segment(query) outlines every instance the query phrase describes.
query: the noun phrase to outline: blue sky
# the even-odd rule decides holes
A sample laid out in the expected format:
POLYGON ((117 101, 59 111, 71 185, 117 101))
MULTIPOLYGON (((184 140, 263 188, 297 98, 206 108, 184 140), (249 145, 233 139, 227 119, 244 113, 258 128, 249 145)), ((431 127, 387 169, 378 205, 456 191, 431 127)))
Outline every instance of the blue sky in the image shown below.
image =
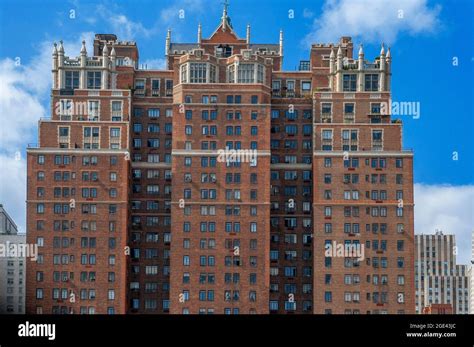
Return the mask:
MULTIPOLYGON (((310 43, 336 41, 340 35, 352 36, 355 44, 363 43, 366 58, 371 60, 379 54, 381 41, 391 46, 393 66, 392 88, 394 101, 420 102, 421 114, 419 120, 409 116, 400 116, 404 123, 404 148, 414 148, 416 193, 424 200, 434 188, 441 198, 437 206, 432 199, 430 211, 419 205, 420 219, 427 219, 417 227, 426 233, 433 232, 434 227, 457 233, 467 242, 474 225, 472 218, 474 189, 473 104, 474 90, 472 86, 473 66, 473 2, 468 0, 404 0, 392 1, 386 0, 269 1, 230 0, 229 12, 235 31, 244 38, 246 25, 252 24, 252 42, 277 43, 280 29, 284 31, 285 70, 294 70, 301 59, 308 59, 310 43), (453 152, 458 152, 458 160, 453 160, 453 152), (457 66, 452 65, 457 58, 457 66)), ((50 55, 53 41, 63 39, 66 43, 66 55, 78 56, 81 38, 86 38, 90 53, 91 41, 94 33, 117 33, 121 39, 132 39, 138 42, 141 61, 155 67, 163 64, 165 35, 168 27, 172 29, 172 42, 196 42, 198 22, 202 22, 204 38, 209 36, 217 26, 222 12, 222 1, 202 0, 154 1, 150 0, 120 1, 41 1, 3 0, 0 4, 0 72, 3 86, 0 92, 0 115, 2 123, 8 120, 16 131, 2 131, 0 151, 1 165, 7 166, 15 156, 14 165, 18 171, 0 174, 1 183, 0 200, 8 202, 20 224, 24 224, 23 189, 24 148, 26 144, 36 142, 36 123, 38 118, 48 114, 50 79, 50 55), (14 65, 15 58, 20 58, 20 65, 14 65), (12 115, 19 112, 24 113, 21 117, 12 115)))

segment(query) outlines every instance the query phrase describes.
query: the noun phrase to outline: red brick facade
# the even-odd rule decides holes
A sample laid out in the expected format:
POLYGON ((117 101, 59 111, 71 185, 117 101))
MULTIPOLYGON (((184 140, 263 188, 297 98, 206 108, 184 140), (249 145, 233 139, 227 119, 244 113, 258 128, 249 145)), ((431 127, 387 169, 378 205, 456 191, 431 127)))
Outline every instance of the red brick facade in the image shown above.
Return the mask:
POLYGON ((225 15, 213 35, 194 44, 172 44, 170 31, 166 40, 167 70, 138 70, 138 49, 135 43, 118 41, 114 35, 96 35, 93 57, 88 57, 84 46, 78 59, 65 58, 62 45, 53 52, 52 118, 39 123, 39 145, 28 149, 28 242, 40 242, 40 262, 27 265, 27 313, 229 313, 412 313, 414 309, 413 286, 413 153, 402 150, 401 124, 390 120, 390 114, 381 114, 379 107, 390 100, 390 52, 382 55, 373 63, 353 59, 353 43, 346 36, 336 45, 313 45, 308 62, 302 62, 299 71, 282 71, 283 35, 279 44, 251 44, 249 27, 246 40, 238 38, 225 15), (356 241, 365 246, 364 259, 357 265, 351 257, 325 257, 325 244, 356 241), (256 157, 248 161, 220 160, 219 151, 225 149, 256 150, 256 157), (55 112, 60 103, 75 107, 72 112, 55 112))

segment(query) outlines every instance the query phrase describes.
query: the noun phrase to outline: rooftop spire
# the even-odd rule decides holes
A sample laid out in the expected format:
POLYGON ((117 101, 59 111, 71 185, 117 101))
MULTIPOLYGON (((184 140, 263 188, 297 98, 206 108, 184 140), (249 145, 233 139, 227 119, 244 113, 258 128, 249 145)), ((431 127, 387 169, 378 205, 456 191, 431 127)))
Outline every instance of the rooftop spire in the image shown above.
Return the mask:
POLYGON ((283 56, 283 30, 281 29, 280 28, 279 44, 279 52, 280 56, 283 56))
POLYGON ((246 43, 249 44, 250 44, 250 24, 247 24, 246 37, 246 43))
POLYGON ((221 17, 223 29, 225 32, 226 27, 228 26, 232 29, 231 21, 229 16, 228 15, 228 8, 229 4, 228 0, 224 0, 223 5, 223 10, 222 19, 221 17))
POLYGON ((64 41, 60 40, 59 48, 58 49, 58 53, 60 54, 64 54, 64 51, 63 42, 64 41))
POLYGON ((168 28, 166 37, 165 50, 165 55, 168 56, 169 54, 170 47, 171 41, 171 29, 168 28))
POLYGON ((201 44, 202 36, 202 30, 201 23, 199 23, 198 26, 198 43, 201 44))
POLYGON ((86 46, 85 44, 85 40, 83 40, 82 43, 82 45, 80 53, 83 54, 87 54, 86 46))

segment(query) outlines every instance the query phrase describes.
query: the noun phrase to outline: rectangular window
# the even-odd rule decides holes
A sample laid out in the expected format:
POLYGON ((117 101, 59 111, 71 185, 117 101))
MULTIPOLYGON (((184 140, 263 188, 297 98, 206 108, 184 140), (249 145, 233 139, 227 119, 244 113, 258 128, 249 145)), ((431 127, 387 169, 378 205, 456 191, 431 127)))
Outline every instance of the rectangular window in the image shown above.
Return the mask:
POLYGON ((78 89, 79 87, 79 71, 65 71, 65 89, 78 89))
POLYGON ((100 89, 101 87, 101 72, 99 71, 88 71, 87 74, 87 88, 90 89, 100 89))
POLYGON ((377 74, 365 74, 365 91, 378 91, 378 81, 379 75, 377 74))
POLYGON ((255 79, 254 78, 254 69, 255 64, 241 63, 238 66, 238 74, 237 83, 254 83, 255 79))
POLYGON ((356 74, 343 74, 343 91, 346 92, 356 92, 357 76, 356 74))

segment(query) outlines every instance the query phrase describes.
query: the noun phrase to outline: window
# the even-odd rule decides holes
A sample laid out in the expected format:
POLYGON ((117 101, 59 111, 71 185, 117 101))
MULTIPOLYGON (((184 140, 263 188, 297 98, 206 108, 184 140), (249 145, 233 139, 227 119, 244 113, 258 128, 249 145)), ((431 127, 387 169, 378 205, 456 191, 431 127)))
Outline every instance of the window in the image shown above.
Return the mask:
POLYGON ((374 115, 379 115, 381 112, 381 104, 379 103, 371 103, 371 114, 374 115))
POLYGON ((158 79, 153 79, 151 80, 152 94, 154 96, 159 95, 160 84, 160 80, 158 79))
POLYGON ((207 81, 207 68, 208 64, 206 63, 201 63, 193 62, 191 63, 190 64, 190 83, 206 83, 207 81))
POLYGON ((280 96, 281 88, 281 81, 279 80, 272 80, 272 90, 273 96, 277 97, 280 96))
POLYGON ((44 204, 42 203, 38 203, 37 206, 37 213, 39 214, 43 214, 45 210, 44 204))
POLYGON ((79 71, 65 71, 65 89, 78 89, 79 87, 79 71))
POLYGON ((100 113, 100 106, 99 101, 95 100, 89 100, 88 103, 88 116, 89 120, 93 120, 97 121, 99 119, 100 113))
POLYGON ((325 294, 325 302, 332 302, 332 292, 326 291, 325 294))
POLYGON ((378 74, 365 74, 365 91, 378 91, 378 74))
POLYGON ((165 82, 165 92, 167 97, 168 97, 172 96, 173 82, 173 80, 170 80, 168 78, 165 82))
POLYGON ((90 89, 100 89, 101 87, 101 72, 99 71, 88 71, 87 74, 87 88, 90 89))
POLYGON ((301 90, 303 94, 307 93, 311 91, 311 81, 302 81, 301 84, 301 90))
POLYGON ((347 123, 351 122, 351 124, 354 120, 355 111, 354 113, 355 104, 354 103, 344 103, 344 121, 347 123))
POLYGON ((324 167, 326 168, 330 168, 332 165, 332 158, 324 158, 324 167))
POLYGON ((109 140, 110 142, 110 148, 113 149, 120 149, 120 141, 121 129, 119 128, 113 127, 111 128, 110 129, 110 136, 109 140))
POLYGON ((98 149, 99 147, 99 127, 83 127, 83 138, 84 148, 87 149, 98 149))
MULTIPOLYGON (((182 64, 180 68, 181 72, 180 77, 181 75, 181 83, 187 83, 188 79, 187 76, 188 68, 188 64, 182 64)), ((186 102, 188 102, 187 100, 186 102)))
POLYGON ((372 149, 375 150, 383 150, 383 130, 372 130, 372 149))
POLYGON ((333 131, 330 129, 323 129, 322 132, 322 150, 324 150, 328 151, 332 150, 332 145, 333 131))
POLYGON ((295 81, 293 80, 287 80, 286 83, 286 89, 287 87, 286 96, 289 97, 294 97, 295 95, 295 81))
POLYGON ((355 92, 356 90, 357 78, 356 74, 343 74, 343 91, 346 92, 355 92))
POLYGON ((324 115, 331 115, 332 113, 332 104, 330 103, 322 103, 321 106, 321 114, 324 115))
POLYGON ((145 80, 143 79, 139 79, 135 80, 135 90, 137 94, 144 94, 145 86, 145 80))
POLYGON ((254 74, 255 64, 242 63, 238 65, 238 70, 237 83, 254 83, 255 79, 254 78, 254 74))
POLYGON ((112 109, 112 116, 111 120, 114 121, 120 121, 122 118, 122 101, 112 101, 112 105, 111 103, 112 109))
POLYGON ((264 81, 264 66, 260 64, 257 64, 257 83, 263 83, 264 81))
POLYGON ((159 118, 160 116, 160 109, 156 108, 152 108, 148 109, 148 117, 153 118, 159 118))

